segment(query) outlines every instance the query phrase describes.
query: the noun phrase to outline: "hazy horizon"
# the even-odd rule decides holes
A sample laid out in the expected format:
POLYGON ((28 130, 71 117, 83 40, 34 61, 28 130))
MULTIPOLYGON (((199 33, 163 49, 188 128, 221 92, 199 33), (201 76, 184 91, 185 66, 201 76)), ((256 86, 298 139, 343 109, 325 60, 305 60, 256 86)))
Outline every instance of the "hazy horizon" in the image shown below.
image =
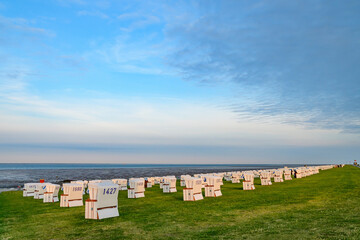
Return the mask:
POLYGON ((110 1, 61 0, 41 1, 0 0, 0 163, 107 163, 218 164, 274 164, 349 163, 360 156, 360 70, 357 65, 360 61, 360 1, 263 1, 110 1))

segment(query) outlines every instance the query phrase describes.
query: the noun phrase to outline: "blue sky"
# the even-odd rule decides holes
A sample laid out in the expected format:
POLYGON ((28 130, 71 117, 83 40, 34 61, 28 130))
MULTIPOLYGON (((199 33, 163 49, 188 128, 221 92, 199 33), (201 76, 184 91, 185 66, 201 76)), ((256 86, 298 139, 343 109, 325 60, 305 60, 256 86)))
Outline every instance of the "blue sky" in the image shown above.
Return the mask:
POLYGON ((360 69, 357 65, 360 61, 360 3, 356 1, 138 1, 33 0, 28 1, 0 1, 0 162, 182 163, 313 163, 348 162, 359 157, 360 149, 360 69))

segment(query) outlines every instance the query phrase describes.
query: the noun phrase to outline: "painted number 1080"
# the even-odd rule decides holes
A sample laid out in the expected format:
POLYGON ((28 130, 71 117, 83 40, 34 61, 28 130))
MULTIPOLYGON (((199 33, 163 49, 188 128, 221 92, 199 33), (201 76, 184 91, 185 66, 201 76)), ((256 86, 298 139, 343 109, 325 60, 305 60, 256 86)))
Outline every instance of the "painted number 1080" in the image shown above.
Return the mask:
POLYGON ((116 188, 107 188, 109 189, 104 189, 103 194, 103 195, 108 194, 115 194, 116 190, 116 188))

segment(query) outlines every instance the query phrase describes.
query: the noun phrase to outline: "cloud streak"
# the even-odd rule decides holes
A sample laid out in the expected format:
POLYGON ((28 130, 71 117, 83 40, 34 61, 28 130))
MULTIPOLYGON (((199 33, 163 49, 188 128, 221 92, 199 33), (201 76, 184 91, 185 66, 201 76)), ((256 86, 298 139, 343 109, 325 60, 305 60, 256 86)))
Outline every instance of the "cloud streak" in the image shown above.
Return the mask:
POLYGON ((0 16, 0 30, 4 33, 2 34, 7 34, 6 38, 10 37, 7 35, 11 34, 15 34, 20 32, 20 33, 28 35, 43 35, 49 37, 54 37, 55 33, 46 29, 42 28, 36 27, 31 26, 31 22, 29 20, 22 18, 11 18, 0 16))
POLYGON ((78 15, 81 16, 86 16, 99 17, 104 19, 108 19, 110 17, 104 13, 99 11, 94 11, 82 10, 78 12, 78 15))
POLYGON ((360 102, 360 69, 355 66, 360 60, 360 51, 359 47, 360 35, 359 3, 355 1, 334 1, 330 2, 316 1, 221 1, 200 2, 198 10, 167 25, 166 33, 168 38, 178 43, 176 50, 168 56, 167 63, 179 71, 183 78, 204 83, 221 85, 230 82, 236 87, 235 94, 231 108, 241 116, 276 117, 291 115, 297 115, 299 120, 283 117, 282 123, 302 124, 311 127, 327 128, 359 133, 360 108, 358 102, 360 102), (249 99, 254 103, 246 106, 249 99))

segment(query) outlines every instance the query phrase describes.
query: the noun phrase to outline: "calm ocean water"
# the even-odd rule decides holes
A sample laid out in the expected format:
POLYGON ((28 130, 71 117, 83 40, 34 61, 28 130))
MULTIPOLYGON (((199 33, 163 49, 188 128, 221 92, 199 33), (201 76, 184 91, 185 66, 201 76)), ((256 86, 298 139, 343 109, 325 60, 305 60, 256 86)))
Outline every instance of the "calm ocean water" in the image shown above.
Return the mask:
POLYGON ((302 166, 298 164, 223 164, 210 164, 206 165, 200 164, 196 164, 192 165, 188 164, 22 164, 6 163, 4 164, 0 164, 0 188, 12 188, 20 186, 27 182, 37 182, 41 179, 45 179, 47 182, 58 183, 69 180, 80 180, 84 179, 88 180, 99 179, 127 178, 134 177, 146 177, 172 175, 179 176, 183 174, 189 174, 231 171, 237 170, 237 171, 249 169, 260 169, 279 168, 285 166, 291 167, 302 166))

